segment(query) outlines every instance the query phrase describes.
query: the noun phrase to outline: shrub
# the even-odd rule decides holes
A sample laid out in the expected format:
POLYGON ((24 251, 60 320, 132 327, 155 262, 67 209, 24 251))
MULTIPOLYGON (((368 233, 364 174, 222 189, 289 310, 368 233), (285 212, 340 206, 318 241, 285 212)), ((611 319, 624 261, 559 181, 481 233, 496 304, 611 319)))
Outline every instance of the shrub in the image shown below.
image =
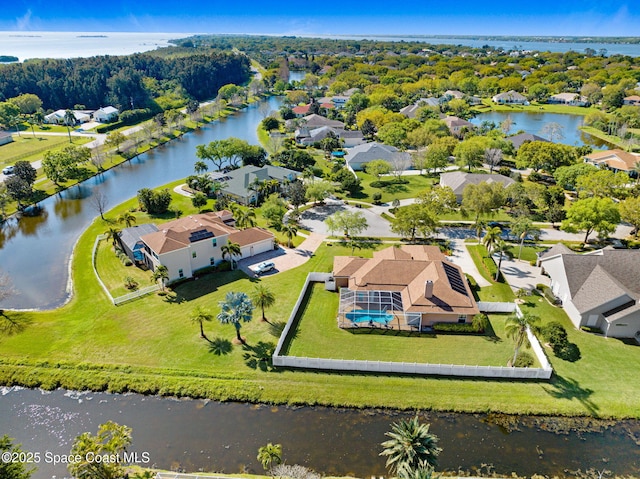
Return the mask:
POLYGON ((474 327, 473 323, 458 323, 441 322, 435 323, 432 327, 433 331, 443 332, 466 333, 474 333, 478 331, 474 327))
POLYGON ((492 279, 496 277, 497 270, 497 266, 493 258, 489 257, 482 257, 482 261, 487 271, 490 275, 492 279))
POLYGON ((474 331, 483 333, 487 330, 490 325, 489 319, 486 314, 481 313, 475 315, 473 319, 472 324, 474 331))
POLYGON ((404 178, 398 178, 400 179, 374 181, 370 183, 370 186, 374 188, 381 188, 392 185, 397 184, 408 184, 409 182, 410 181, 404 178))
POLYGON ((217 270, 221 272, 226 272, 231 270, 231 264, 228 260, 224 260, 217 266, 217 270))
POLYGON ((373 203, 377 205, 381 203, 382 194, 379 192, 375 192, 372 197, 373 197, 373 203))
POLYGON ((519 353, 514 365, 512 366, 517 367, 523 367, 525 368, 530 367, 534 364, 534 360, 533 356, 529 353, 525 351, 519 353))
POLYGON ((127 257, 127 258, 123 260, 123 264, 128 267, 133 265, 132 261, 127 257))
POLYGON ((568 342, 566 329, 557 321, 552 321, 543 327, 541 332, 544 339, 548 342, 553 346, 557 344, 564 344, 568 342))
POLYGON ((538 182, 542 181, 543 178, 541 174, 537 172, 533 171, 535 172, 530 173, 528 177, 529 181, 536 182, 538 182))
POLYGON ((564 345, 555 347, 555 345, 553 349, 554 353, 557 357, 566 361, 573 362, 578 361, 581 357, 581 353, 578 346, 574 343, 566 342, 564 345))
POLYGON ((499 168, 498 173, 501 175, 505 176, 510 177, 511 173, 511 169, 510 168, 506 166, 503 166, 499 168))
POLYGON ((126 276, 124 280, 125 287, 130 290, 135 290, 138 288, 139 284, 136 280, 129 276, 126 276))

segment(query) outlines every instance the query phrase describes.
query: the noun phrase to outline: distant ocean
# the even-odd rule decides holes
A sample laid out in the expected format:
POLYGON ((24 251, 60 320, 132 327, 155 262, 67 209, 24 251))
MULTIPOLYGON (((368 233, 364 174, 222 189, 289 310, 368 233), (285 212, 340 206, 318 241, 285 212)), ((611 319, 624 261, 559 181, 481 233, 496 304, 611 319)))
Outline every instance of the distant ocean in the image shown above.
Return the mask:
POLYGON ((183 38, 193 34, 175 33, 89 32, 42 32, 6 31, 0 33, 0 55, 6 55, 18 57, 20 61, 32 58, 68 58, 87 57, 99 55, 125 55, 152 50, 170 45, 168 40, 183 38))
MULTIPOLYGON (((192 33, 85 32, 0 32, 0 55, 16 56, 21 61, 32 58, 65 58, 86 57, 98 55, 124 55, 152 50, 170 45, 169 40, 184 38, 195 34, 192 33)), ((501 39, 475 39, 467 37, 449 37, 445 38, 416 35, 398 36, 372 35, 302 35, 308 37, 361 40, 365 39, 385 41, 415 41, 434 44, 464 45, 474 47, 490 46, 494 48, 559 52, 575 51, 583 54, 588 47, 598 52, 604 49, 608 55, 617 54, 640 56, 640 44, 588 43, 562 42, 543 42, 509 41, 501 39)))

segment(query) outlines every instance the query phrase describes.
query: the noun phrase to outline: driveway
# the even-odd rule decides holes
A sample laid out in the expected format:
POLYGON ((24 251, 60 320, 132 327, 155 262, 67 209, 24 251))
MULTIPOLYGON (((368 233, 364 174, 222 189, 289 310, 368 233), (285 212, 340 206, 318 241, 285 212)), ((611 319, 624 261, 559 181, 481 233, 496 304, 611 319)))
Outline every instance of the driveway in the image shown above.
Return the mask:
MULTIPOLYGON (((327 227, 324 221, 330 216, 340 211, 358 212, 363 214, 368 224, 368 228, 357 236, 384 237, 397 237, 397 235, 391 231, 389 222, 377 214, 377 213, 366 208, 357 208, 353 206, 341 204, 328 204, 314 207, 302 213, 300 221, 302 228, 324 235, 331 235, 332 233, 327 227)), ((341 235, 343 231, 334 231, 333 235, 341 235)))
MULTIPOLYGON (((530 290, 534 289, 537 284, 542 284, 549 285, 550 278, 541 274, 541 267, 531 266, 529 262, 514 259, 510 259, 503 257, 501 271, 509 285, 516 290, 522 288, 530 290)), ((493 257, 497 265, 499 261, 499 255, 494 255, 493 257)))
POLYGON ((471 275, 475 279, 477 284, 481 287, 492 285, 482 276, 478 270, 465 244, 463 239, 451 239, 450 242, 452 254, 449 258, 453 263, 461 267, 464 273, 471 275))
POLYGON ((265 273, 261 276, 266 277, 294 268, 303 264, 309 260, 324 240, 326 236, 315 233, 311 233, 297 248, 288 249, 281 246, 278 249, 262 253, 258 255, 248 258, 239 261, 239 268, 245 272, 249 277, 254 277, 256 273, 251 269, 258 264, 265 261, 272 261, 275 265, 274 270, 265 273))

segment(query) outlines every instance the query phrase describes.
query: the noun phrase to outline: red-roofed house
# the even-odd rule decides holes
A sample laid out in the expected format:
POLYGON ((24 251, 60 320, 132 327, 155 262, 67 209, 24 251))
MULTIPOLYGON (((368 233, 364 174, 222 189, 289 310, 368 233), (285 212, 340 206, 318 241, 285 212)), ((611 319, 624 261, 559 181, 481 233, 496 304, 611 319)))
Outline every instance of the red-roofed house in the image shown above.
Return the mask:
POLYGON ((470 323, 479 311, 465 276, 460 267, 448 261, 436 246, 404 245, 400 247, 391 247, 374 253, 372 259, 339 256, 334 258, 333 273, 336 286, 340 287, 340 307, 338 321, 344 327, 351 327, 363 318, 383 318, 385 323, 404 329, 423 330, 438 322, 449 322, 470 323))
POLYGON ((167 267, 169 274, 169 281, 192 277, 195 271, 217 264, 223 260, 221 248, 231 242, 239 243, 242 255, 238 259, 249 257, 274 249, 274 235, 268 231, 257 227, 238 230, 233 225, 233 218, 228 210, 188 216, 158 226, 158 231, 141 236, 140 240, 144 243, 144 261, 153 271, 159 264, 167 267))
POLYGON ((633 172, 635 166, 640 160, 640 156, 618 149, 607 150, 590 154, 584 157, 584 161, 599 167, 605 167, 615 171, 633 172))

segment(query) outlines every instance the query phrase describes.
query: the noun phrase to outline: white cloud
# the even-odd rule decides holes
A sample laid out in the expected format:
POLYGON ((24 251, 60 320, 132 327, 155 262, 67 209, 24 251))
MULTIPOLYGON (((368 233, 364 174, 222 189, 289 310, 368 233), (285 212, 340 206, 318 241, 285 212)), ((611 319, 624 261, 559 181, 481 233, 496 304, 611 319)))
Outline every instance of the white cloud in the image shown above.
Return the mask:
POLYGON ((32 14, 32 12, 30 8, 23 16, 16 19, 16 24, 17 30, 28 30, 30 26, 32 14))

